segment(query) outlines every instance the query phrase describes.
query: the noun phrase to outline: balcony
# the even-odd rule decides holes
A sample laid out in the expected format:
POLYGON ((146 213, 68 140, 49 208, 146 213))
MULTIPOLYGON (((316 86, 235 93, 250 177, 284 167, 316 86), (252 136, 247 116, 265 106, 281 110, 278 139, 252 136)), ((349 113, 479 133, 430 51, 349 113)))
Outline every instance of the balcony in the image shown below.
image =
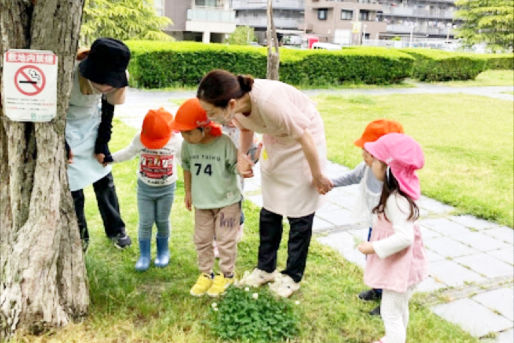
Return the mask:
POLYGON ((187 9, 186 31, 201 32, 205 31, 219 33, 230 33, 234 31, 236 26, 235 12, 232 10, 226 10, 222 8, 195 7, 194 9, 187 9))
MULTIPOLYGON (((266 10, 267 6, 267 0, 255 1, 256 0, 251 1, 245 0, 232 0, 232 9, 237 10, 266 10)), ((273 0, 272 5, 273 9, 279 9, 300 10, 304 10, 304 0, 273 0)))
POLYGON ((437 9, 433 10, 429 10, 407 7, 387 7, 385 5, 382 11, 384 16, 409 17, 425 18, 444 19, 452 19, 454 14, 454 10, 441 10, 437 9))
MULTIPOLYGON (((413 34, 422 35, 438 35, 443 36, 448 34, 448 28, 430 27, 426 25, 422 25, 420 26, 414 26, 413 34)), ((387 32, 390 33, 406 34, 410 34, 411 30, 411 25, 395 24, 387 25, 387 32)))
MULTIPOLYGON (((293 18, 277 17, 273 17, 274 23, 277 29, 288 29, 297 30, 302 26, 304 21, 303 17, 293 18)), ((267 28, 267 18, 264 14, 263 16, 238 16, 237 21, 237 25, 241 25, 253 27, 258 28, 267 28)))

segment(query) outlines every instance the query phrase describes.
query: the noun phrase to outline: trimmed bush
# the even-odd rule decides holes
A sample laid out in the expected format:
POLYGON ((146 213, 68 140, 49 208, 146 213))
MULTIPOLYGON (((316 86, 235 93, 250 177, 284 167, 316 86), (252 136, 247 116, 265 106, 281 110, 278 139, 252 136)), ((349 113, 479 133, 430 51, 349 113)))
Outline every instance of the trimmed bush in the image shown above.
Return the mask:
POLYGON ((261 78, 266 76, 266 58, 265 49, 259 48, 239 46, 229 46, 218 44, 206 44, 190 42, 180 42, 130 41, 126 43, 131 50, 133 58, 129 66, 129 71, 131 75, 131 86, 147 88, 159 88, 175 86, 192 86, 197 85, 203 76, 212 69, 218 68, 230 70, 235 73, 248 74, 261 78))
POLYGON ((412 77, 424 81, 437 81, 460 80, 466 80, 473 79, 484 70, 486 61, 478 55, 472 54, 460 54, 437 50, 421 49, 401 49, 401 51, 411 55, 416 59, 413 66, 412 73, 412 77))
POLYGON ((281 53, 280 79, 289 83, 313 86, 330 85, 336 85, 348 82, 371 84, 387 84, 398 83, 409 76, 414 59, 408 55, 391 49, 379 48, 352 48, 339 51, 315 50, 292 51, 283 49, 281 53), (297 57, 290 56, 294 53, 297 57))
MULTIPOLYGON (((174 86, 195 86, 207 72, 216 68, 225 69, 237 74, 249 74, 257 78, 264 78, 266 74, 266 48, 185 42, 127 41, 133 57, 129 67, 131 77, 130 86, 148 88, 158 88, 174 86)), ((338 51, 301 50, 281 49, 280 80, 289 84, 314 86, 329 85, 336 85, 346 82, 377 84, 389 84, 399 82, 409 76, 414 59, 407 54, 393 50, 380 48, 355 48, 338 51)))
POLYGON ((497 70, 510 70, 514 69, 514 54, 510 54, 506 53, 507 54, 485 54, 479 56, 486 60, 486 69, 497 70))

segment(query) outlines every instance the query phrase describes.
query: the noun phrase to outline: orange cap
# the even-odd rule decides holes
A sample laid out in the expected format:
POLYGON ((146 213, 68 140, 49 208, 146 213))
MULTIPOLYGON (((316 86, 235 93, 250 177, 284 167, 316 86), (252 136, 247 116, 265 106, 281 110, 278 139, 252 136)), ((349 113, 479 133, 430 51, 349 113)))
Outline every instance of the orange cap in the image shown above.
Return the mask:
POLYGON ((208 119, 206 111, 201 106, 197 98, 190 98, 183 103, 179 108, 171 125, 172 130, 179 131, 188 131, 200 128, 211 127, 211 135, 218 136, 222 134, 221 127, 208 119))
POLYGON ((149 149, 159 149, 166 145, 172 135, 171 124, 173 120, 173 116, 163 108, 159 108, 158 110, 149 110, 144 118, 140 138, 142 144, 149 149))
POLYGON ((367 125, 361 137, 354 142, 355 145, 359 147, 364 148, 364 144, 368 142, 372 142, 376 141, 380 137, 389 133, 404 133, 403 127, 400 123, 392 120, 383 119, 379 119, 371 122, 367 125))

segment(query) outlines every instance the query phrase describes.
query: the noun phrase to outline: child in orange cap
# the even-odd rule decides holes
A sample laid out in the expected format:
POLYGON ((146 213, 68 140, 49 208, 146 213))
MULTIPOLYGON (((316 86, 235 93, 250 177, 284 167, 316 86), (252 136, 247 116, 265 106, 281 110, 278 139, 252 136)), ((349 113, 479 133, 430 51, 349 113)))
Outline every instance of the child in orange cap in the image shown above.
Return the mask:
POLYGON ((237 241, 241 211, 240 202, 242 198, 236 173, 237 155, 237 150, 231 139, 222 133, 221 127, 208 119, 205 111, 200 105, 198 99, 192 98, 183 103, 178 110, 172 125, 173 129, 181 132, 183 139, 181 154, 184 173, 185 201, 186 208, 190 211, 193 204, 195 211, 195 226, 194 241, 197 250, 200 275, 190 291, 192 296, 201 296, 205 294, 215 297, 221 295, 235 280, 234 270, 237 251, 237 241), (213 271, 214 261, 213 243, 215 235, 220 257, 219 265, 221 272, 214 277, 213 271))
POLYGON ((170 223, 169 218, 173 201, 177 177, 176 172, 177 159, 180 155, 181 139, 179 135, 174 135, 171 128, 173 116, 161 107, 157 110, 149 110, 144 119, 141 132, 136 135, 129 146, 113 154, 113 162, 120 162, 128 160, 139 154, 139 162, 137 186, 137 194, 139 218, 139 240, 140 256, 135 266, 136 271, 145 271, 149 268, 151 259, 150 250, 153 223, 157 226, 156 242, 157 248, 157 254, 154 264, 158 267, 164 267, 168 265, 170 257, 168 244, 170 232, 170 223))
MULTIPOLYGON (((371 170, 371 165, 374 158, 364 149, 364 144, 368 142, 374 142, 383 135, 394 132, 403 133, 403 128, 401 124, 395 121, 385 119, 381 119, 370 122, 366 127, 361 137, 353 143, 362 149, 363 162, 359 164, 352 170, 332 180, 334 187, 349 186, 347 185, 359 184, 359 198, 357 202, 357 206, 356 213, 358 217, 364 219, 368 224, 369 229, 367 238, 369 241, 372 230, 371 227, 372 210, 379 202, 382 189, 383 183, 375 177, 371 170)), ((382 293, 382 289, 372 289, 363 291, 359 294, 359 298, 366 301, 379 300, 382 293)), ((380 315, 380 305, 370 312, 371 315, 380 315)))

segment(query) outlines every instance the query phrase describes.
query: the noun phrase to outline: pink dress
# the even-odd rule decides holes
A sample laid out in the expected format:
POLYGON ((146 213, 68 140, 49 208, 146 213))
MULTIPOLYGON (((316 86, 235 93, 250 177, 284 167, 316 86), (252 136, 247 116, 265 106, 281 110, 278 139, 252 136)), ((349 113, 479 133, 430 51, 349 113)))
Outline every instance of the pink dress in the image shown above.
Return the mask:
POLYGON ((298 218, 314 213, 321 204, 321 197, 312 184, 312 175, 307 161, 301 146, 296 140, 303 135, 306 129, 310 132, 316 145, 322 171, 326 163, 326 146, 323 122, 320 115, 315 106, 307 96, 290 85, 277 81, 256 79, 250 93, 252 108, 250 115, 236 114, 235 119, 240 126, 258 133, 262 133, 264 148, 260 161, 262 182, 263 207, 272 212, 285 216, 298 218))
MULTIPOLYGON (((364 280, 365 284, 372 288, 388 290, 401 293, 406 292, 408 288, 417 284, 423 280, 428 274, 427 263, 425 257, 421 233, 419 227, 415 223, 414 228, 414 241, 410 246, 394 254, 382 259, 376 254, 367 255, 366 265, 364 275, 364 280)), ((373 226, 370 242, 377 241, 388 237, 395 233, 392 224, 387 220, 383 214, 379 214, 378 219, 373 226)))

